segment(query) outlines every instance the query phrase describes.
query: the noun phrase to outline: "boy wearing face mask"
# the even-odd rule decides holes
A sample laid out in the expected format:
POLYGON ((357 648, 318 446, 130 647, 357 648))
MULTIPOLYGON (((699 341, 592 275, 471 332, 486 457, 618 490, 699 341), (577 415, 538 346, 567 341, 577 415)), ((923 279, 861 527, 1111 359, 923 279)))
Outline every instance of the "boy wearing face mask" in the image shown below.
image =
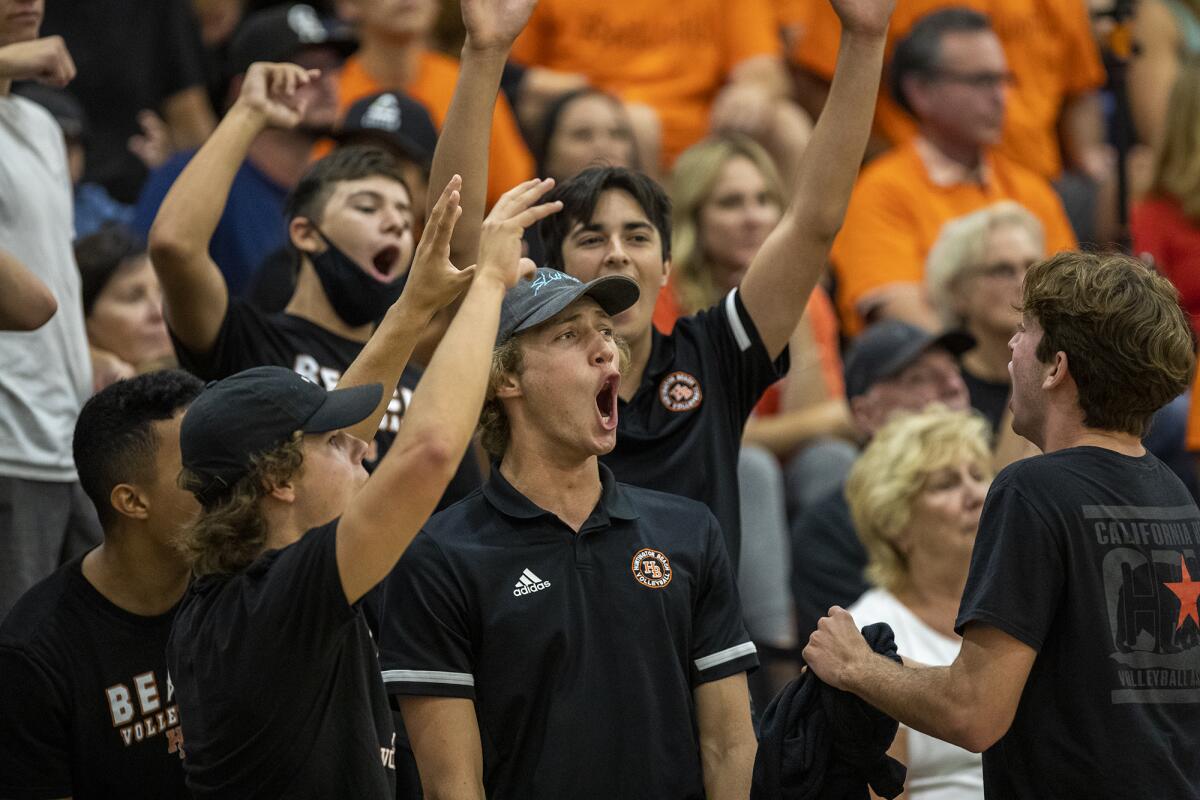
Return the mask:
MULTIPOLYGON (((181 366, 210 381, 256 366, 285 366, 331 391, 404 288, 414 254, 414 202, 397 161, 385 151, 362 147, 341 148, 312 166, 294 189, 287 206, 288 236, 299 260, 295 293, 282 313, 266 313, 230 294, 218 266, 209 256, 209 242, 219 221, 234 177, 256 135, 267 127, 290 128, 302 120, 306 95, 301 89, 317 77, 317 72, 288 65, 259 63, 249 68, 239 97, 216 130, 172 186, 156 218, 149 237, 150 252, 164 292, 164 312, 181 366)), ((365 463, 371 469, 392 443, 421 372, 410 365, 401 375, 365 463)), ((481 482, 477 462, 468 454, 442 500, 444 506, 468 494, 481 482)))

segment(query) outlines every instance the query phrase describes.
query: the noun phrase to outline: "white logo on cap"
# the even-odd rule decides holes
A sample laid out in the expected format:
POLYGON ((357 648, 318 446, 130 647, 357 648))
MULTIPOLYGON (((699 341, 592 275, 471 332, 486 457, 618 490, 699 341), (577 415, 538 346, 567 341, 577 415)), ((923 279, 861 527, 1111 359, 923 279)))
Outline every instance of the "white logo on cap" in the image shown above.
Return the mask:
POLYGON ((559 271, 543 272, 538 274, 531 284, 535 297, 542 288, 553 282, 564 280, 576 283, 581 283, 575 277, 559 271))
POLYGON ((295 33, 301 42, 312 43, 320 43, 326 41, 328 37, 327 30, 320 20, 316 12, 311 6, 304 4, 298 4, 289 9, 287 16, 287 22, 289 26, 295 33))
POLYGON ((362 127, 396 131, 401 128, 401 111, 397 97, 389 93, 382 95, 370 104, 363 116, 361 122, 362 127))

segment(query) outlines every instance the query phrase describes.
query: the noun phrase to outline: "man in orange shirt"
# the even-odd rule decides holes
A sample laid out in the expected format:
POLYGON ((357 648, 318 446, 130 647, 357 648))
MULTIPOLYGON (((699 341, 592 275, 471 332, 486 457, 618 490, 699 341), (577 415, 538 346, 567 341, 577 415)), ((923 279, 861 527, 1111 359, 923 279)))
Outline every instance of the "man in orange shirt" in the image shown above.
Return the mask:
MULTIPOLYGON (((1109 166, 1102 147, 1103 129, 1097 89, 1105 83, 1105 74, 1083 0, 898 0, 889 34, 888 55, 919 19, 934 11, 953 6, 966 7, 988 15, 1003 46, 1014 80, 999 152, 1052 181, 1058 179, 1064 168, 1062 156, 1066 154, 1067 167, 1099 178, 1109 166)), ((814 117, 819 113, 836 63, 840 25, 825 3, 788 1, 779 9, 785 29, 794 31, 789 56, 799 71, 801 102, 814 117)), ((917 122, 892 98, 881 92, 876 115, 876 131, 891 145, 910 141, 917 131, 917 122)))
POLYGON ((966 8, 944 9, 922 19, 896 48, 891 70, 893 88, 919 122, 919 135, 872 162, 863 172, 852 196, 845 223, 831 253, 837 284, 837 299, 845 333, 855 336, 867 322, 896 317, 935 330, 941 325, 922 289, 925 258, 945 222, 1006 198, 1018 201, 1036 215, 1044 225, 1049 253, 1078 246, 1059 199, 1046 179, 996 151, 1004 121, 1009 74, 1004 51, 986 16, 966 8))
POLYGON ((630 102, 653 108, 661 125, 662 165, 667 168, 678 154, 712 130, 738 130, 760 141, 780 162, 785 175, 795 162, 797 152, 781 152, 789 143, 795 151, 799 118, 801 141, 807 120, 788 99, 790 88, 771 0, 741 0, 737 4, 714 0, 644 0, 614 3, 609 0, 541 0, 529 23, 513 48, 513 60, 549 71, 584 74, 591 83, 630 102))
MULTIPOLYGON (((343 112, 357 100, 384 90, 399 89, 425 105, 439 130, 444 124, 458 76, 459 64, 455 59, 430 50, 425 43, 438 14, 437 0, 342 0, 343 15, 357 24, 361 43, 358 52, 346 61, 339 78, 339 111, 343 112)), ((534 162, 522 138, 513 111, 502 95, 496 102, 489 146, 490 156, 486 202, 490 206, 509 188, 533 176, 534 162)))

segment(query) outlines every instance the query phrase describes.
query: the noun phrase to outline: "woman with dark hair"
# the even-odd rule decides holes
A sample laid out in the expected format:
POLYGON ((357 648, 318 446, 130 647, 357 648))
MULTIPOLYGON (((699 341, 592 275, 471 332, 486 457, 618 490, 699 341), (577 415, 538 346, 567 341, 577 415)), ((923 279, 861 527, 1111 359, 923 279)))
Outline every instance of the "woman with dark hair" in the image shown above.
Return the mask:
POLYGON ((145 243, 123 226, 109 225, 75 243, 75 254, 82 281, 82 296, 87 334, 93 354, 95 390, 99 390, 119 379, 174 365, 174 353, 163 316, 162 292, 145 248, 145 243))
POLYGON ((619 98, 593 88, 583 88, 561 95, 547 107, 536 144, 537 175, 551 177, 561 184, 587 167, 598 165, 640 168, 634 137, 627 111, 619 98))

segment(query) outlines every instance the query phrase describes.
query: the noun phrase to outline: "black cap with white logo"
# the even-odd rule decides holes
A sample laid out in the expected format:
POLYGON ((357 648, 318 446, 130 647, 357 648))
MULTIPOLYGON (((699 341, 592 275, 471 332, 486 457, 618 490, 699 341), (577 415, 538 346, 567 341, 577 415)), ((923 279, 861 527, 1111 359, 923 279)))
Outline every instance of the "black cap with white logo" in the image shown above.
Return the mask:
POLYGON ((253 14, 245 19, 234 34, 228 50, 227 75, 231 77, 243 73, 255 62, 288 62, 306 48, 327 46, 335 49, 344 57, 357 50, 357 40, 349 28, 335 20, 322 19, 312 6, 302 3, 273 8, 253 14))
POLYGON ((350 106, 336 136, 341 143, 358 143, 365 139, 377 142, 396 149, 407 159, 426 166, 430 163, 437 143, 437 130, 427 109, 420 103, 402 92, 388 91, 364 97, 350 106))

